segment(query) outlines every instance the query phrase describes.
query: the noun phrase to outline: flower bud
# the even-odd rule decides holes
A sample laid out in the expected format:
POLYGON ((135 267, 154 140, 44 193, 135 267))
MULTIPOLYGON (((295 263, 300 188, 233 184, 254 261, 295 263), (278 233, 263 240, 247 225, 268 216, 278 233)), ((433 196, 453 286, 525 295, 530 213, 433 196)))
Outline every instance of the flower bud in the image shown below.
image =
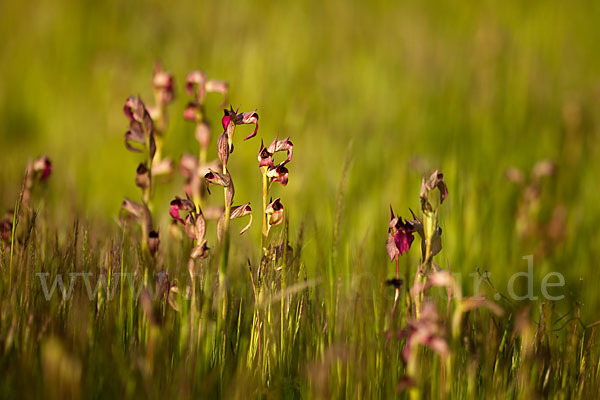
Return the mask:
POLYGON ((219 136, 218 141, 218 156, 220 160, 223 165, 227 165, 229 156, 229 148, 227 136, 225 133, 224 133, 219 136))
POLYGON ((149 188, 150 184, 149 171, 145 163, 140 163, 137 168, 136 171, 136 185, 142 189, 142 190, 146 190, 149 188))

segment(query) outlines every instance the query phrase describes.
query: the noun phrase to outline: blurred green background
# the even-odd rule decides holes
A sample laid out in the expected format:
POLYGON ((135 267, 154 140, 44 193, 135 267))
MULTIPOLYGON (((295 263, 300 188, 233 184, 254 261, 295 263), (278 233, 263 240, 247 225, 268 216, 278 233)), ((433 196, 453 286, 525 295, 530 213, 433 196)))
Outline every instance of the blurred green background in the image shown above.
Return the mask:
MULTIPOLYGON (((594 282, 600 278, 596 262, 600 254, 598 196, 600 81, 600 3, 589 1, 484 2, 310 1, 295 2, 103 1, 43 0, 34 2, 0 2, 0 205, 4 210, 13 206, 27 159, 47 153, 55 164, 45 207, 49 214, 69 227, 76 215, 93 222, 99 231, 117 228, 114 220, 123 197, 139 198, 134 179, 138 156, 125 150, 122 137, 128 126, 121 109, 128 94, 139 94, 150 103, 152 66, 157 59, 176 77, 177 90, 166 141, 166 154, 178 159, 184 151, 197 152, 192 125, 180 117, 188 98, 183 88, 186 73, 194 68, 204 70, 209 77, 230 82, 230 103, 246 112, 257 107, 260 118, 259 138, 242 143, 243 132, 237 135, 231 170, 236 186, 237 203, 251 201, 257 210, 260 203, 260 176, 255 157, 262 137, 268 143, 275 135, 290 136, 296 147, 290 169, 290 185, 273 189, 290 211, 292 233, 303 223, 306 229, 305 261, 311 274, 321 275, 326 252, 330 245, 346 156, 350 160, 339 228, 339 271, 350 285, 355 276, 371 274, 377 282, 393 274, 384 246, 390 204, 405 217, 409 207, 416 210, 421 176, 438 167, 445 173, 451 195, 442 209, 441 222, 444 232, 444 250, 438 262, 466 275, 478 268, 490 271, 493 282, 505 284, 510 274, 527 268, 523 256, 535 253, 536 280, 551 270, 561 272, 567 278, 566 309, 578 297, 586 304, 583 315, 592 316, 600 301, 594 282), (527 171, 540 159, 552 159, 557 165, 557 176, 546 180, 535 219, 541 228, 537 235, 524 239, 517 234, 515 220, 522 192, 504 177, 506 168, 513 165, 527 171), (540 254, 536 253, 556 206, 566 209, 563 236, 540 254)), ((168 200, 182 191, 181 178, 158 188, 156 204, 165 204, 160 223, 166 231, 168 200)), ((218 97, 209 99, 210 118, 219 130, 218 97)), ((260 229, 256 223, 247 239, 258 243, 260 229)), ((410 253, 413 266, 418 260, 417 250, 410 253)), ((215 140, 220 131, 213 131, 213 156, 215 140)))

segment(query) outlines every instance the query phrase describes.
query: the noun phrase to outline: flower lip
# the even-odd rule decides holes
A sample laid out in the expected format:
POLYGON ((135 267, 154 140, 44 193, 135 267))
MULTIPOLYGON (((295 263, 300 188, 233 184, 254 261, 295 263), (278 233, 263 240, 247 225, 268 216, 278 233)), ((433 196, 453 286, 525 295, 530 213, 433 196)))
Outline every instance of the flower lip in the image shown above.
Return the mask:
POLYGON ((403 220, 402 216, 395 217, 392 209, 390 206, 390 221, 388 231, 388 237, 386 241, 386 246, 390 260, 394 260, 399 256, 405 254, 410 248, 414 240, 414 236, 413 233, 418 231, 417 221, 403 220))
POLYGON ((267 177, 268 177, 280 183, 284 186, 286 186, 288 182, 288 176, 289 172, 287 168, 283 165, 282 166, 281 164, 274 167, 269 167, 268 171, 267 172, 267 177))
POLYGON ((394 236, 394 242, 401 256, 408 251, 414 239, 412 232, 407 231, 403 230, 399 230, 394 236))
POLYGON ((175 220, 180 222, 185 225, 184 220, 180 216, 179 211, 185 211, 192 212, 196 210, 196 208, 194 204, 191 200, 187 199, 181 199, 180 197, 176 196, 174 200, 171 200, 169 213, 171 217, 175 220))
POLYGON ((231 113, 235 113, 231 108, 231 111, 230 111, 226 109, 224 111, 224 115, 222 119, 222 123, 224 131, 225 129, 226 131, 232 119, 231 113))
POLYGON ((181 224, 185 224, 185 223, 179 214, 180 207, 175 203, 176 201, 175 200, 171 202, 170 209, 169 213, 172 218, 177 221, 183 223, 181 224))

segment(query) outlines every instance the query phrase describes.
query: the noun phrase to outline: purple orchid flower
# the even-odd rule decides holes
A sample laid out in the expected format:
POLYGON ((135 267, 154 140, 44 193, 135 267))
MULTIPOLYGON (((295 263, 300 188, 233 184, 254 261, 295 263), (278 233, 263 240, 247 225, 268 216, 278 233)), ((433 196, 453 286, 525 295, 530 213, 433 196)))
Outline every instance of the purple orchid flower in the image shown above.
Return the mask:
POLYGON ((259 117, 255 110, 248 112, 242 113, 238 113, 238 109, 234 110, 231 106, 229 110, 225 109, 224 114, 222 121, 223 128, 227 134, 231 143, 234 127, 238 125, 249 124, 254 124, 255 128, 253 132, 247 136, 244 140, 247 140, 257 135, 258 129, 258 121, 259 117))
POLYGON ((417 231, 414 221, 404 220, 400 216, 395 217, 392 208, 390 207, 391 216, 386 244, 387 249, 390 260, 392 260, 405 253, 409 250, 414 240, 414 236, 413 233, 417 231))

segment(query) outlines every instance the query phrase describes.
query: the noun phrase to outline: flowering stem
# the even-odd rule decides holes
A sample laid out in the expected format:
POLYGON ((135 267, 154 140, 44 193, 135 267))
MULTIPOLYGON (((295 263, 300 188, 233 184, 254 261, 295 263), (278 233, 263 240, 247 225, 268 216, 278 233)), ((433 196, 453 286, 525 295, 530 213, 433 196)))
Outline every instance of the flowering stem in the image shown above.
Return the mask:
POLYGON ((262 246, 263 254, 266 250, 266 247, 268 236, 267 216, 266 213, 268 193, 268 186, 267 167, 262 167, 262 227, 262 246))
POLYGON ((148 228, 145 223, 143 224, 142 225, 142 244, 141 244, 144 257, 149 255, 150 251, 149 250, 148 240, 149 238, 149 233, 148 228))
POLYGON ((202 197, 199 194, 195 193, 193 195, 193 201, 196 207, 201 210, 203 207, 202 197))
POLYGON ((155 135, 155 141, 156 149, 154 157, 157 161, 158 162, 160 162, 162 158, 162 154, 163 140, 162 136, 158 135, 155 135))
MULTIPOLYGON (((152 155, 150 153, 151 144, 153 132, 151 132, 146 136, 148 137, 146 145, 148 150, 147 153, 147 166, 149 183, 148 188, 143 190, 143 201, 150 211, 152 213, 152 207, 151 200, 153 188, 153 180, 152 169, 153 159, 156 154, 152 155)), ((155 145, 157 145, 156 142, 155 140, 155 145)))
MULTIPOLYGON (((427 273, 430 269, 432 260, 431 249, 431 243, 432 235, 426 235, 428 236, 425 240, 425 259, 423 263, 417 271, 417 281, 419 285, 419 290, 417 294, 415 294, 416 312, 417 319, 420 317, 421 307, 423 300, 424 294, 424 290, 427 279, 427 273)), ((433 222, 437 223, 437 217, 433 222)))
MULTIPOLYGON (((227 300, 226 295, 227 295, 225 286, 226 282, 226 271, 228 263, 228 257, 230 241, 229 232, 229 221, 231 214, 231 206, 228 201, 227 188, 224 188, 225 210, 223 226, 223 242, 222 255, 219 270, 219 286, 221 305, 221 309, 218 314, 218 324, 221 328, 224 318, 225 320, 227 309, 227 300)), ((227 164, 223 164, 223 173, 227 175, 227 164)))
POLYGON ((199 154, 199 166, 201 167, 205 165, 206 164, 207 156, 207 149, 203 146, 201 144, 199 154))
POLYGON ((228 264, 228 256, 230 240, 229 235, 229 221, 231 213, 231 206, 227 204, 225 206, 225 210, 223 230, 223 236, 224 234, 223 241, 224 245, 223 248, 223 252, 220 267, 220 274, 224 275, 228 264))
POLYGON ((392 315, 394 314, 396 309, 398 300, 400 295, 400 289, 399 282, 400 278, 399 269, 399 257, 396 257, 396 278, 397 284, 395 290, 394 304, 392 310, 392 315))
MULTIPOLYGON (((193 188, 193 199, 194 203, 198 209, 202 209, 203 207, 202 192, 202 188, 200 183, 193 188)), ((206 163, 207 153, 207 149, 201 146, 200 147, 198 169, 197 174, 201 170, 206 163)))
MULTIPOLYGON (((151 221, 152 209, 152 204, 151 200, 153 188, 152 165, 153 160, 153 156, 150 152, 152 137, 153 133, 150 131, 147 141, 147 170, 149 182, 148 186, 142 190, 142 200, 147 209, 150 214, 150 219, 151 221)), ((152 226, 148 226, 145 222, 142 226, 142 246, 143 254, 146 256, 150 254, 148 242, 149 238, 150 230, 152 230, 152 226)))

